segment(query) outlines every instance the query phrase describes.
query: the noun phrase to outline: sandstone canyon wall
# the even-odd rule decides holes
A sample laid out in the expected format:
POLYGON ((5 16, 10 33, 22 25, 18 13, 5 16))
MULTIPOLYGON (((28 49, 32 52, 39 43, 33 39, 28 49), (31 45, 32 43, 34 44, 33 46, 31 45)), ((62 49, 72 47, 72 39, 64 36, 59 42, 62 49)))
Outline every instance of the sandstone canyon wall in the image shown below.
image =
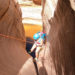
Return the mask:
POLYGON ((14 0, 16 1, 12 0, 0 0, 0 71, 0 75, 17 75, 25 62, 28 58, 29 56, 26 54, 25 49, 25 42, 20 41, 18 40, 5 37, 4 38, 1 34, 6 35, 12 36, 19 39, 24 40, 25 40, 25 35, 22 23, 21 12, 19 6, 16 2, 18 1, 14 0))
POLYGON ((50 73, 47 75, 75 75, 75 34, 74 36, 75 32, 75 13, 74 9, 75 11, 75 7, 74 3, 75 4, 74 0, 43 0, 43 9, 42 14, 43 12, 42 16, 43 14, 43 25, 44 25, 43 27, 47 34, 47 40, 49 44, 49 48, 48 50, 50 54, 48 55, 49 59, 48 57, 49 61, 51 58, 52 60, 53 61, 48 64, 50 68, 49 69, 52 67, 54 68, 52 69, 51 73, 54 69, 55 73, 56 74, 52 74, 50 73), (54 66, 50 65, 52 62, 54 66))

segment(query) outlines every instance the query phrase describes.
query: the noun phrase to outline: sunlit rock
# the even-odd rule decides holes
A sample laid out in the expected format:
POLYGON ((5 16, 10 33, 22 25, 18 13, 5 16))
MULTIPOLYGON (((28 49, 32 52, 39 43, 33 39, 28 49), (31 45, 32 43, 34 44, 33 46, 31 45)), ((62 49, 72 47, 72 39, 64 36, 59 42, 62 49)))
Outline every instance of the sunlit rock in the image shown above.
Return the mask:
POLYGON ((71 6, 74 11, 75 11, 75 0, 70 0, 71 6))

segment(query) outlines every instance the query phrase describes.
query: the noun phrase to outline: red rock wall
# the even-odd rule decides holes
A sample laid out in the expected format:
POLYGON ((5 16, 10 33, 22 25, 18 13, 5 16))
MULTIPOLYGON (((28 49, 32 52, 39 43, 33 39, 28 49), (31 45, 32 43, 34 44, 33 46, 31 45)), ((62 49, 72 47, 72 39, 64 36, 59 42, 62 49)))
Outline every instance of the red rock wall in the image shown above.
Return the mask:
POLYGON ((71 6, 73 6, 69 4, 71 4, 69 0, 44 0, 43 3, 43 20, 44 28, 47 33, 47 41, 49 44, 49 49, 47 49, 48 47, 45 49, 48 50, 46 54, 46 57, 48 53, 48 57, 49 61, 51 59, 53 60, 48 63, 49 68, 46 68, 46 69, 48 72, 49 75, 71 75, 75 75, 75 59, 74 61, 75 57, 75 34, 74 36, 75 32, 75 13, 74 8, 73 10, 71 6), (52 71, 52 73, 53 73, 54 69, 55 70, 55 74, 53 74, 51 74, 52 71), (52 69, 51 72, 50 72, 48 70, 51 69, 52 66, 52 69), (54 67, 53 67, 51 63, 53 63, 54 67))
MULTIPOLYGON (((0 75, 17 75, 25 62, 27 60, 29 56, 26 54, 25 49, 25 44, 24 42, 13 39, 0 36, 0 75)), ((15 37, 19 39, 25 40, 25 36, 23 26, 22 24, 21 13, 20 9, 17 3, 13 0, 0 0, 0 34, 8 35, 11 36, 15 37)))
MULTIPOLYGON (((43 0, 43 11, 42 11, 44 30, 46 31, 47 35, 47 40, 46 44, 44 48, 45 49, 41 51, 40 54, 43 57, 42 64, 44 66, 40 67, 38 66, 39 75, 75 75, 75 41, 75 13, 74 8, 71 4, 69 0, 43 0)), ((25 63, 25 66, 24 64, 28 58, 29 56, 26 54, 25 49, 25 43, 20 41, 8 38, 7 38, 0 36, 0 74, 3 75, 17 75, 19 73, 19 75, 28 75, 33 74, 35 75, 35 70, 32 64, 33 64, 32 62, 31 64, 29 59, 29 62, 31 65, 28 65, 27 67, 25 63), (31 68, 30 66, 31 66, 33 67, 31 68), (18 72, 20 71, 20 73, 18 72)), ((21 12, 19 7, 17 3, 13 0, 0 0, 0 34, 3 34, 11 36, 25 40, 23 25, 22 26, 21 12)), ((37 66, 39 63, 38 61, 37 66)))

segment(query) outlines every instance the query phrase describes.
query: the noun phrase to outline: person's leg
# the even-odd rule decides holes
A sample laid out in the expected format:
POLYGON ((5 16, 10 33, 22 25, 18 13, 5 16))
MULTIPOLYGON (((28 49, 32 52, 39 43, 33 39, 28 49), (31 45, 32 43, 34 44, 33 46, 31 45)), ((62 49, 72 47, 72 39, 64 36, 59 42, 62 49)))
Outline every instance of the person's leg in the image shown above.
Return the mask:
POLYGON ((36 47, 36 44, 34 44, 31 49, 31 52, 33 52, 36 47))
POLYGON ((39 56, 39 52, 41 49, 41 47, 37 47, 36 49, 35 56, 36 54, 36 58, 37 60, 39 56))

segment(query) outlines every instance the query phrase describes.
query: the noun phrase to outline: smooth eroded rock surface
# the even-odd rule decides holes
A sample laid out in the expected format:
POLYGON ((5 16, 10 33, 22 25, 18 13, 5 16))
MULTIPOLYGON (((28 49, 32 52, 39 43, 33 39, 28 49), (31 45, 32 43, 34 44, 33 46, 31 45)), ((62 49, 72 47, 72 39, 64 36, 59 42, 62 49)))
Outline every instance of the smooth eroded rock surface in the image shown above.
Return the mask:
POLYGON ((22 24, 21 13, 19 6, 14 0, 0 0, 0 75, 18 75, 19 72, 22 67, 25 63, 26 61, 29 57, 30 56, 26 53, 25 48, 25 41, 20 41, 23 40, 25 40, 25 36, 24 29, 22 24), (14 38, 6 37, 6 36, 10 36, 14 38), (22 39, 20 40, 16 40, 18 39, 22 39), (4 36, 1 35, 6 35, 4 36), (14 39, 15 37, 16 39, 14 39))
POLYGON ((47 39, 49 44, 49 48, 48 51, 50 51, 46 53, 46 55, 48 54, 48 57, 49 57, 48 60, 52 59, 52 64, 53 62, 54 67, 50 65, 51 63, 51 62, 47 64, 49 68, 45 69, 49 72, 48 70, 52 67, 53 68, 51 72, 53 72, 53 70, 55 70, 55 74, 48 73, 50 74, 48 75, 75 75, 75 59, 74 61, 75 57, 75 34, 74 36, 75 32, 75 11, 72 9, 71 4, 69 0, 44 0, 43 3, 43 19, 44 29, 46 30, 47 34, 47 39), (47 53, 49 53, 51 54, 49 54, 47 53))

